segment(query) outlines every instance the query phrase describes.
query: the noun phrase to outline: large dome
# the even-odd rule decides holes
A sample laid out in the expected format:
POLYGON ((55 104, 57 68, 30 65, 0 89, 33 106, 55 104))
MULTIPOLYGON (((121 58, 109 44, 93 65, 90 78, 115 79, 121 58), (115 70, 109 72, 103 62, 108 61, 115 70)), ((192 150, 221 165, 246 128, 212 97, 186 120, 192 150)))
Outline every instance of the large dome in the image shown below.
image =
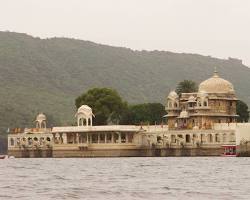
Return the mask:
POLYGON ((201 83, 200 82, 199 88, 199 92, 214 93, 234 93, 234 89, 232 84, 228 81, 219 77, 218 73, 215 70, 213 77, 210 78, 206 80, 201 83))

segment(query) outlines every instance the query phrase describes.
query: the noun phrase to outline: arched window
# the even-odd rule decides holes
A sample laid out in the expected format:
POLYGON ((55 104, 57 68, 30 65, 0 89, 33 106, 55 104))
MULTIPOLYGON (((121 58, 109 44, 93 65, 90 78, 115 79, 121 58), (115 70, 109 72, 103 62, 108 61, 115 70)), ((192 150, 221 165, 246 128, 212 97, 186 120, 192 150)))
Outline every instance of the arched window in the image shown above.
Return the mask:
POLYGON ((220 139, 219 134, 216 134, 215 137, 215 142, 220 142, 220 139))
POLYGON ((106 137, 106 141, 107 143, 111 143, 112 141, 112 134, 111 133, 107 133, 106 137))
POLYGON ((213 142, 213 138, 212 134, 208 134, 208 142, 212 143, 213 142))
POLYGON ((114 141, 115 143, 119 143, 119 135, 120 134, 116 133, 114 135, 114 141))
POLYGON ((171 143, 176 143, 176 136, 175 135, 171 135, 171 143))
POLYGON ((191 141, 190 135, 188 134, 187 133, 185 140, 186 138, 186 143, 190 143, 191 141))
POLYGON ((204 101, 204 106, 207 107, 208 106, 207 101, 204 101))
POLYGON ((227 142, 227 136, 225 132, 223 135, 223 142, 227 142))
POLYGON ((82 117, 84 118, 79 118, 79 124, 82 126, 86 126, 87 124, 87 118, 86 118, 82 117))
POLYGON ((176 108, 178 107, 178 106, 176 102, 174 104, 175 109, 176 108))
POLYGON ((172 108, 172 102, 170 100, 169 104, 169 108, 172 108))
POLYGON ((28 140, 28 144, 31 145, 32 143, 32 138, 29 137, 28 140))
POLYGON ((13 146, 14 146, 14 139, 12 137, 10 140, 10 145, 13 146))
POLYGON ((205 135, 203 134, 201 134, 201 142, 205 142, 205 135))

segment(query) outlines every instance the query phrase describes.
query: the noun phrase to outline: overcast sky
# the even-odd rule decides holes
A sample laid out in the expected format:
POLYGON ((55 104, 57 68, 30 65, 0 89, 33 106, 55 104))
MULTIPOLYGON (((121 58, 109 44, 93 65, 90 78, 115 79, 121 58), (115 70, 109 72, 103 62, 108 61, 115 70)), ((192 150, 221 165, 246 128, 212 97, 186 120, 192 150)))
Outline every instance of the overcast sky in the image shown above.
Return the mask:
POLYGON ((49 37, 69 37, 93 41, 99 43, 126 47, 139 50, 143 49, 150 50, 164 50, 178 52, 196 53, 206 55, 222 58, 234 57, 242 59, 244 64, 250 65, 250 0, 0 0, 0 30, 4 31, 6 30, 26 33, 44 38, 49 37))

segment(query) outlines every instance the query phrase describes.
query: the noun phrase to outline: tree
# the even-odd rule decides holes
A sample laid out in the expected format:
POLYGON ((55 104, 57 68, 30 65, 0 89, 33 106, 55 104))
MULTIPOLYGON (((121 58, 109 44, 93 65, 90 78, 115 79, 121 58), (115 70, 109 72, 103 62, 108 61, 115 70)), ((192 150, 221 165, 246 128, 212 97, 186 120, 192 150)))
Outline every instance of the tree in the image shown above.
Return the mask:
POLYGON ((159 124, 162 122, 162 118, 166 113, 165 109, 163 105, 159 103, 145 103, 143 104, 131 105, 128 110, 126 114, 123 116, 122 121, 123 124, 133 124, 137 125, 144 124, 155 124, 155 123, 159 124))
POLYGON ((248 122, 249 118, 249 116, 248 105, 244 102, 240 100, 238 100, 236 106, 236 111, 239 116, 238 120, 236 121, 241 122, 248 122))
POLYGON ((75 104, 78 109, 81 105, 87 105, 91 107, 95 116, 95 119, 93 120, 93 124, 98 125, 104 125, 112 123, 119 123, 120 120, 123 113, 127 108, 127 103, 123 101, 119 94, 118 95, 117 91, 109 88, 95 88, 88 90, 88 91, 77 98, 76 97, 75 104))
POLYGON ((179 82, 176 88, 176 92, 179 96, 182 93, 188 93, 197 92, 198 90, 198 88, 197 83, 191 80, 186 80, 179 82))

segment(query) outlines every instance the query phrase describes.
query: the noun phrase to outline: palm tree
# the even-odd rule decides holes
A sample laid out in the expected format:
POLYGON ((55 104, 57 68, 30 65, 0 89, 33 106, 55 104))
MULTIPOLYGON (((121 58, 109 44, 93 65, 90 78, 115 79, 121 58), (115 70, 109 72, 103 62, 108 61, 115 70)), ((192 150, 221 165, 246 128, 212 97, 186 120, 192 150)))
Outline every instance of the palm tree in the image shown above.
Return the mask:
POLYGON ((179 82, 176 88, 176 92, 179 96, 182 93, 188 93, 197 92, 198 90, 198 88, 197 83, 191 80, 186 80, 179 82))

